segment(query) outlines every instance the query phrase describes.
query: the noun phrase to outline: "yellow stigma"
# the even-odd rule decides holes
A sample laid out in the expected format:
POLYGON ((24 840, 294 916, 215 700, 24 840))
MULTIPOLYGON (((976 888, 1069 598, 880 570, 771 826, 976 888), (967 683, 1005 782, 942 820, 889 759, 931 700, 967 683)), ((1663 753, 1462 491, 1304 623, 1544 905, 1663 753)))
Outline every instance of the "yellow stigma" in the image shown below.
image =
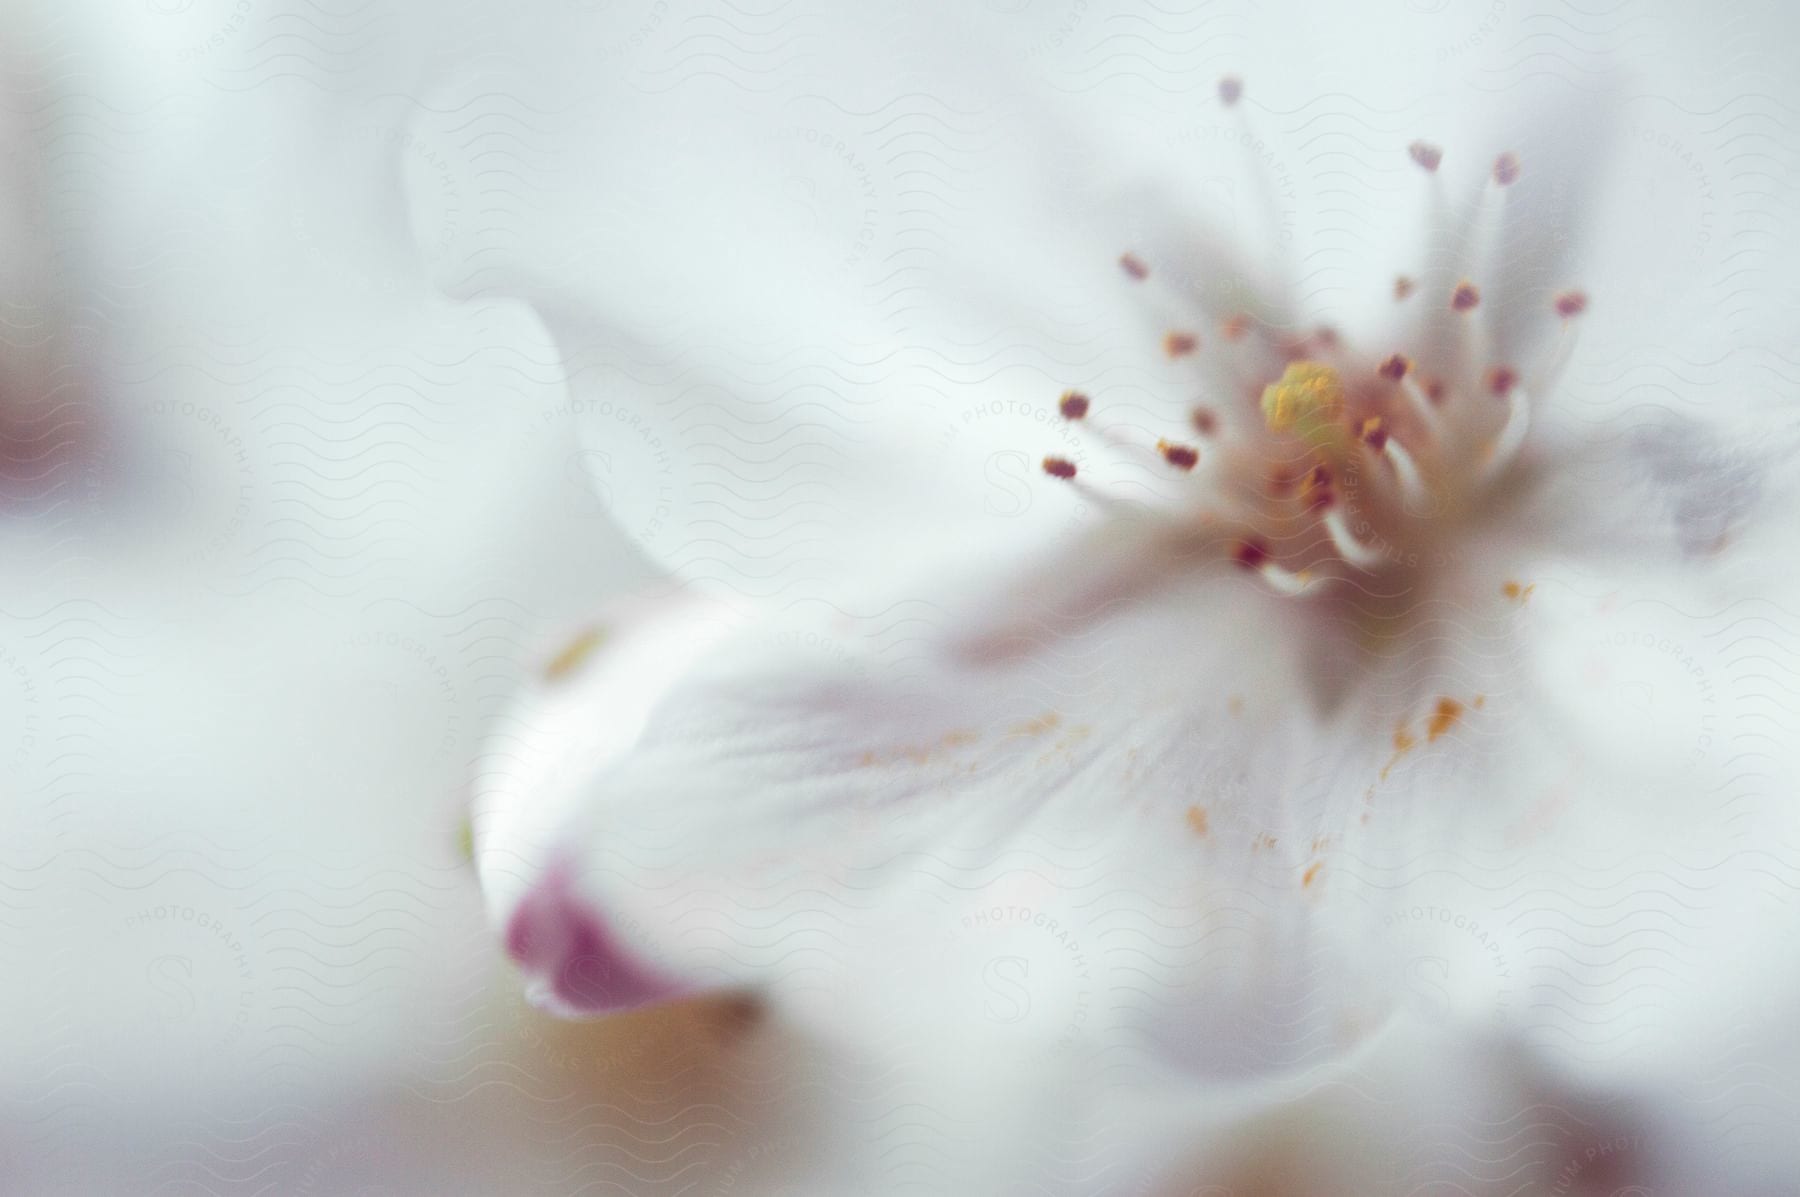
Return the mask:
POLYGON ((1342 440, 1343 387, 1338 372, 1330 366, 1310 361, 1289 363, 1280 380, 1263 388, 1261 404, 1267 427, 1277 433, 1292 432, 1316 447, 1324 447, 1342 440))

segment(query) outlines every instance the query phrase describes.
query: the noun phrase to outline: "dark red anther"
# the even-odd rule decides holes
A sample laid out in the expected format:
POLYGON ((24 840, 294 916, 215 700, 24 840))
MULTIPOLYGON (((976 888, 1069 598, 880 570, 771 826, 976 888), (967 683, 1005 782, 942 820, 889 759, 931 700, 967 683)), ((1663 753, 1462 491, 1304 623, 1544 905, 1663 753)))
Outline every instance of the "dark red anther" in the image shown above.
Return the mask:
POLYGON ((1491 392, 1497 397, 1506 398, 1518 382, 1520 377, 1518 371, 1512 367, 1503 365, 1494 368, 1489 372, 1488 381, 1491 392))
POLYGON ((1127 274, 1134 279, 1141 281, 1148 277, 1149 271, 1148 266, 1134 254, 1127 252, 1120 257, 1120 264, 1127 274))
POLYGON ((1492 176, 1496 184, 1503 187, 1509 186, 1518 180, 1520 173, 1520 162, 1516 155, 1509 151, 1498 156, 1494 163, 1492 176))
POLYGON ((1397 353, 1383 361, 1379 368, 1380 376, 1390 381, 1398 382, 1404 378, 1411 369, 1411 363, 1407 358, 1397 353))
POLYGON ((1227 107, 1233 106, 1242 98, 1243 84, 1241 79, 1235 76, 1226 76, 1221 79, 1218 85, 1218 92, 1221 102, 1227 107))
POLYGON ((1360 440, 1377 454, 1385 449, 1389 435, 1384 423, 1380 417, 1369 417, 1363 421, 1360 432, 1360 440))
POLYGON ((1441 162, 1442 156, 1441 148, 1421 140, 1412 143, 1407 149, 1414 162, 1429 172, 1436 172, 1441 162))
POLYGON ((1258 570, 1269 562, 1270 554, 1266 543, 1256 537, 1239 541, 1233 552, 1233 561, 1243 569, 1258 570))
POLYGON ((1414 280, 1407 276, 1396 276, 1393 289, 1395 301, 1403 301, 1411 295, 1416 287, 1414 280))
POLYGON ((1183 471, 1193 470, 1199 459, 1199 453, 1189 446, 1163 441, 1158 443, 1158 450, 1168 462, 1183 471))
POLYGON ((1199 338, 1192 333, 1176 331, 1172 331, 1164 335, 1163 346, 1166 353, 1170 358, 1177 358, 1191 354, 1199 347, 1199 338))
POLYGON ((1450 305, 1453 310, 1459 312, 1467 312, 1474 309, 1480 302, 1480 293, 1477 287, 1469 281, 1465 280, 1458 283, 1453 292, 1450 305))
POLYGON ((1218 419, 1215 413, 1208 408, 1200 407, 1193 410, 1191 417, 1192 423, 1197 432, 1204 436, 1210 437, 1216 434, 1218 427, 1218 419))
POLYGON ((1059 402, 1059 411, 1064 418, 1072 421, 1082 419, 1089 412, 1090 400, 1083 392, 1071 390, 1063 394, 1059 402))
POLYGON ((1572 290, 1558 294, 1555 300, 1555 308, 1558 314, 1566 319, 1575 317, 1585 311, 1588 301, 1584 292, 1577 290, 1572 290))
POLYGON ((1446 397, 1446 385, 1442 380, 1434 378, 1426 381, 1424 388, 1428 400, 1434 405, 1441 405, 1446 397))
POLYGON ((1042 467, 1047 474, 1060 479, 1071 479, 1076 476, 1077 470, 1075 464, 1065 459, 1056 457, 1047 457, 1043 460, 1042 467))

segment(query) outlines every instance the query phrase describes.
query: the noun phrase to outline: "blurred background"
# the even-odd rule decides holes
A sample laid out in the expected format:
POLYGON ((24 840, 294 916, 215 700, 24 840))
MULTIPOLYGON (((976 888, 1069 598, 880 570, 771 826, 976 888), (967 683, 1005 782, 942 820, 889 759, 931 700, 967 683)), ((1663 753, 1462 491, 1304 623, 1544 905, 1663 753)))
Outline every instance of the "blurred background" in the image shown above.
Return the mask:
MULTIPOLYGON (((807 22, 820 5, 694 5, 645 0, 510 7, 473 0, 9 0, 0 10, 0 812, 0 1189, 11 1195, 773 1193, 801 1111, 852 1101, 830 1050, 795 1047, 741 1004, 708 1001, 596 1024, 557 1023, 529 1009, 485 919, 462 835, 470 761, 519 680, 603 599, 660 576, 646 549, 702 575, 758 564, 731 521, 771 520, 767 504, 719 514, 688 493, 667 513, 639 430, 583 424, 565 324, 506 295, 544 257, 518 250, 569 213, 570 142, 588 127, 633 128, 646 97, 699 94, 698 107, 759 89, 746 61, 790 64, 805 96, 807 22), (542 71, 541 92, 506 90, 542 71)), ((1574 77, 1607 55, 1671 63, 1670 95, 1633 109, 1625 188, 1666 202, 1621 211, 1632 238, 1675 245, 1662 305, 1741 344, 1766 345, 1792 324, 1794 284, 1765 240, 1791 218, 1790 94, 1776 94, 1763 29, 1786 29, 1780 5, 1700 13, 1623 4, 1529 9, 1499 0, 1376 0, 1318 19, 1236 12, 1220 27, 1198 7, 1155 36, 1090 18, 1085 2, 984 0, 978 18, 1007 48, 1007 77, 1085 81, 1123 68, 1163 89, 1207 87, 1255 45, 1319 75, 1319 90, 1386 77, 1393 95, 1368 98, 1386 124, 1401 93, 1427 114, 1452 78, 1478 92, 1545 70, 1574 77), (1385 62, 1332 59, 1340 25, 1407 47, 1416 85, 1385 62)), ((881 197, 865 207, 856 164, 777 171, 767 196, 790 220, 822 224, 870 309, 906 322, 917 277, 874 267, 929 247, 952 218, 906 189, 919 147, 885 131, 906 113, 829 113, 873 165, 881 197)), ((898 1170, 932 1192, 930 1134, 908 1132, 907 1102, 877 1093, 866 1113, 898 1170)), ((951 167, 994 150, 991 128, 950 101, 926 157, 951 167)), ((706 418, 675 429, 693 459, 740 432, 706 418)), ((804 473, 801 516, 829 515, 830 474, 804 473)), ((821 565, 746 574, 788 594, 821 565)), ((666 142, 704 188, 711 149, 666 142)), ((583 278, 606 264, 573 249, 553 266, 583 278)), ((695 234, 711 246, 743 235, 726 220, 695 234)))
MULTIPOLYGON (((403 4, 252 4, 245 0, 128 0, 120 5, 5 5, 0 31, 0 414, 0 934, 0 1192, 44 1195, 676 1192, 700 1165, 728 1167, 741 1124, 707 1103, 729 1021, 703 1009, 575 1027, 528 1010, 487 924, 461 841, 462 797, 480 736, 536 653, 600 596, 650 576, 579 471, 559 365, 540 324, 515 303, 459 303, 440 294, 409 228, 404 170, 415 96, 481 33, 481 12, 455 23, 403 4)), ((468 182, 444 200, 446 237, 489 219, 468 182)))

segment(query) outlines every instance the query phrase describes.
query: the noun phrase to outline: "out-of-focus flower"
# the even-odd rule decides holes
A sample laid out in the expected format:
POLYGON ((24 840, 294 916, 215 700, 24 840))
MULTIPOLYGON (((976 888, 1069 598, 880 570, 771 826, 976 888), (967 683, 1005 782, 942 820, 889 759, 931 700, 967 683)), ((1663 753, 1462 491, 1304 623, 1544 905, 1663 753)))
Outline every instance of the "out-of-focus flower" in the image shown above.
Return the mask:
MULTIPOLYGON (((1434 1024, 1548 1057, 1564 1104, 1585 1085, 1617 1094, 1714 1015, 1708 971, 1749 967, 1761 932, 1727 920, 1756 882, 1733 863, 1753 836, 1791 833, 1778 801, 1792 752, 1774 744, 1743 789, 1715 742, 1742 712, 1693 676, 1720 602, 1782 598, 1764 520, 1791 499, 1785 478, 1764 475, 1791 447, 1747 444, 1735 413, 1654 423, 1564 382, 1586 307, 1634 307, 1631 279, 1575 278, 1569 215, 1602 155, 1604 105, 1568 104, 1521 141, 1385 147, 1425 192, 1412 249, 1368 264, 1351 310, 1321 312, 1307 269, 1240 232, 1280 224, 1279 181, 1259 163, 1232 183, 1243 225, 1224 232, 1191 218, 1120 220, 1092 294, 1100 338, 1131 327, 1142 369, 1096 383, 1074 373, 1029 401, 1055 417, 986 425, 955 452, 1003 470, 1014 452, 1033 465, 1017 519, 982 519, 968 479, 934 476, 970 518, 938 525, 936 495, 873 491, 835 547, 864 568, 802 600, 757 606, 755 573, 689 569, 715 584, 610 612, 545 664, 541 681, 498 734, 476 784, 475 832, 490 905, 541 1001, 565 1013, 622 1010, 696 991, 754 986, 788 1009, 936 1054, 1023 1040, 1081 1060, 1068 1072, 1110 1092, 1177 1076, 1240 1111, 1310 1108, 1270 1098, 1434 1024), (931 555, 949 560, 929 583, 896 580, 931 555)), ((1505 1092, 1522 1104, 1449 1121, 1435 1162, 1467 1186, 1509 1192, 1522 1158, 1544 1184, 1601 1124, 1578 1118, 1501 1169, 1476 1151, 1484 1134, 1529 1108, 1531 1085, 1463 1057, 1473 1092, 1505 1092)), ((1279 1162, 1301 1133, 1238 1128, 1242 1162, 1215 1138, 1193 1163, 1265 1192, 1420 1182, 1400 1163, 1350 1182, 1279 1162)), ((534 294, 566 350, 581 359, 609 336, 595 304, 541 279, 534 294)), ((1232 143, 1262 154, 1242 83, 1219 89, 1232 143)), ((876 481, 928 475, 895 463, 930 449, 895 430, 874 458, 876 481)), ((1028 304, 1003 275, 982 280, 994 304, 1028 304)), ((1448 1062, 1401 1052, 1399 1071, 1426 1078, 1448 1062)), ((977 383, 944 403, 963 412, 991 401, 977 383)), ((1611 1178, 1655 1171, 1647 1151, 1611 1178)))

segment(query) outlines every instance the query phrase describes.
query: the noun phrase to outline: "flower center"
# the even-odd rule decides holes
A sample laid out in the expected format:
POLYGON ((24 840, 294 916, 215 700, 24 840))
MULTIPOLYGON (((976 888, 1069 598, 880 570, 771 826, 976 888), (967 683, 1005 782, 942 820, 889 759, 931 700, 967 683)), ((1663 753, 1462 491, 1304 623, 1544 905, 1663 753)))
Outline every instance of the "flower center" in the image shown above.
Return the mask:
MULTIPOLYGON (((1182 440, 1154 439, 1121 422, 1108 422, 1104 398, 1070 390, 1061 399, 1060 414, 1100 441, 1080 472, 1067 457, 1045 457, 1042 467, 1050 477, 1087 490, 1106 505, 1134 507, 1212 541, 1219 556, 1257 574, 1276 591, 1293 596, 1345 584, 1367 595, 1371 576, 1411 571, 1444 555, 1461 522, 1508 472, 1526 441, 1531 403, 1522 373, 1510 364, 1482 360, 1492 337, 1479 286, 1469 278, 1427 285, 1402 276, 1393 286, 1394 301, 1435 306, 1415 323, 1422 370, 1406 352, 1375 358, 1355 351, 1328 328, 1301 335, 1236 312, 1219 318, 1220 345, 1208 350, 1193 330, 1170 331, 1161 339, 1166 356, 1207 369, 1227 399, 1192 409, 1190 425, 1209 449, 1182 440), (1135 477, 1152 451, 1169 473, 1173 494, 1148 503, 1109 493, 1109 472, 1135 477), (1229 396, 1242 380, 1249 383, 1235 402, 1229 396)), ((1587 307, 1584 294, 1570 290, 1553 298, 1565 334, 1550 363, 1531 380, 1535 388, 1547 388, 1572 345, 1572 322, 1587 307)), ((1498 158, 1475 211, 1492 215, 1500 192, 1520 178, 1520 161, 1510 153, 1498 158)), ((1119 260, 1132 285, 1156 286, 1154 264, 1131 252, 1119 260)), ((1417 142, 1408 151, 1426 173, 1436 174, 1443 151, 1417 142)), ((1237 83, 1226 103, 1232 107, 1242 90, 1237 83)))

